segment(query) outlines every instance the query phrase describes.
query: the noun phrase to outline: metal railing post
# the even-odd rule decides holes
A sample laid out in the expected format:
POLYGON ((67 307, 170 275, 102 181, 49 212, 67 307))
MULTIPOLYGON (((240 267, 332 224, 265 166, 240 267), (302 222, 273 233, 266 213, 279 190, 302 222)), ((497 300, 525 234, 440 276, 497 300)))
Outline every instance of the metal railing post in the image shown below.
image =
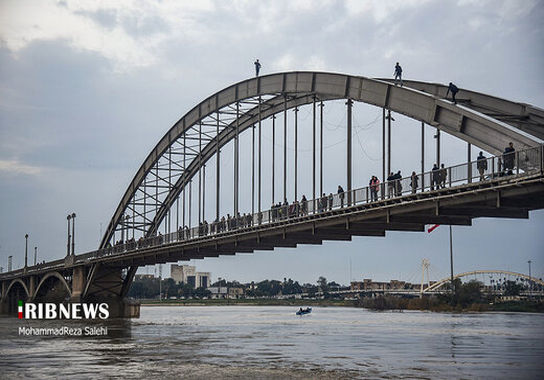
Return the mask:
POLYGON ((491 157, 491 178, 492 180, 495 176, 495 156, 491 157))
POLYGON ((452 186, 452 180, 451 171, 451 167, 448 168, 449 185, 450 189, 452 186))
POLYGON ((519 175, 519 152, 516 151, 515 153, 516 163, 516 174, 519 175))

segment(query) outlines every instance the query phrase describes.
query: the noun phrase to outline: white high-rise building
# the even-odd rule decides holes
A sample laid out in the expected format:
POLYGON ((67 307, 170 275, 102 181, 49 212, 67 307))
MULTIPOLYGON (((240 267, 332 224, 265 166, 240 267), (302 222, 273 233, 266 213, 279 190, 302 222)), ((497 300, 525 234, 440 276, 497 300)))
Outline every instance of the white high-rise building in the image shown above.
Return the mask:
POLYGON ((211 282, 211 272, 196 272, 195 266, 171 264, 171 276, 173 280, 177 283, 183 283, 192 285, 195 288, 202 287, 206 288, 210 286, 211 282))

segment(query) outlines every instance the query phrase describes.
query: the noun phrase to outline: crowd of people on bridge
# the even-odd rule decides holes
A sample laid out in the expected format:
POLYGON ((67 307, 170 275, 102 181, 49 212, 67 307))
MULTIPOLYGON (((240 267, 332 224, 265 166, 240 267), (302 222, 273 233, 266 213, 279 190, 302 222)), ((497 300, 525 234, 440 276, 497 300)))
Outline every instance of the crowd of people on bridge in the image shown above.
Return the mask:
MULTIPOLYGON (((186 225, 178 228, 177 235, 171 234, 163 235, 159 232, 153 236, 145 238, 141 237, 136 241, 132 238, 118 240, 113 247, 109 244, 100 254, 108 254, 160 245, 171 242, 175 240, 179 241, 250 227, 266 222, 277 222, 292 218, 308 216, 310 209, 318 213, 331 211, 336 207, 344 208, 346 204, 345 199, 346 193, 340 184, 338 186, 336 196, 337 202, 335 206, 335 196, 331 191, 328 195, 324 193, 318 198, 313 201, 309 201, 304 194, 300 201, 296 200, 289 204, 286 199, 281 203, 273 204, 270 210, 254 214, 248 213, 237 213, 234 217, 229 214, 209 224, 205 219, 199 223, 197 228, 190 228, 186 225), (262 215, 268 215, 265 221, 262 215)), ((367 190, 371 198, 366 201, 377 202, 381 191, 382 198, 391 198, 403 196, 402 180, 409 181, 410 190, 413 195, 419 190, 424 191, 420 187, 420 175, 413 170, 409 178, 403 178, 400 169, 396 173, 390 172, 385 183, 381 183, 379 178, 374 175, 370 178, 367 190)), ((497 166, 498 172, 488 174, 488 159, 480 151, 476 161, 476 167, 478 171, 480 181, 503 176, 512 175, 516 164, 516 152, 511 141, 501 156, 497 157, 497 166)), ((449 170, 442 165, 434 164, 430 174, 430 191, 445 189, 449 170)), ((352 203, 357 203, 354 191, 349 198, 352 203)))

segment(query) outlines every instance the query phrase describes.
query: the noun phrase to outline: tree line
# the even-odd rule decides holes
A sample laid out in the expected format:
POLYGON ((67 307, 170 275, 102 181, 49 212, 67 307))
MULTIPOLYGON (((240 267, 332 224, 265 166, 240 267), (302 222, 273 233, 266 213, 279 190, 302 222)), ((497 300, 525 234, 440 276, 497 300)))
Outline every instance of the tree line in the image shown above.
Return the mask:
MULTIPOLYGON (((282 281, 276 280, 265 280, 258 282, 253 282, 244 284, 237 281, 227 281, 223 279, 212 284, 211 287, 234 288, 242 288, 246 297, 275 297, 279 295, 292 295, 304 293, 314 297, 318 292, 322 292, 327 298, 329 290, 337 290, 343 286, 333 281, 329 282, 325 277, 320 276, 315 284, 305 283, 302 284, 289 278, 282 281)), ((162 298, 195 298, 199 299, 208 298, 212 295, 211 290, 200 287, 195 289, 191 284, 177 283, 171 278, 163 279, 159 284, 159 278, 137 277, 133 282, 128 294, 129 297, 140 299, 151 299, 158 298, 160 289, 162 288, 162 298)))

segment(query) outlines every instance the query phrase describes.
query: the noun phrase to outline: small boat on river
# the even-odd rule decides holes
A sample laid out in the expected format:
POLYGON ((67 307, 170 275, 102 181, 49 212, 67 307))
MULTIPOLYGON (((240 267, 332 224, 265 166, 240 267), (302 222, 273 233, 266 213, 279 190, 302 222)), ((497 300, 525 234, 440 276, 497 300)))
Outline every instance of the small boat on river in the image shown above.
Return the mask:
POLYGON ((296 313, 296 315, 303 315, 308 314, 312 312, 312 308, 310 307, 304 309, 302 308, 300 308, 296 313))

